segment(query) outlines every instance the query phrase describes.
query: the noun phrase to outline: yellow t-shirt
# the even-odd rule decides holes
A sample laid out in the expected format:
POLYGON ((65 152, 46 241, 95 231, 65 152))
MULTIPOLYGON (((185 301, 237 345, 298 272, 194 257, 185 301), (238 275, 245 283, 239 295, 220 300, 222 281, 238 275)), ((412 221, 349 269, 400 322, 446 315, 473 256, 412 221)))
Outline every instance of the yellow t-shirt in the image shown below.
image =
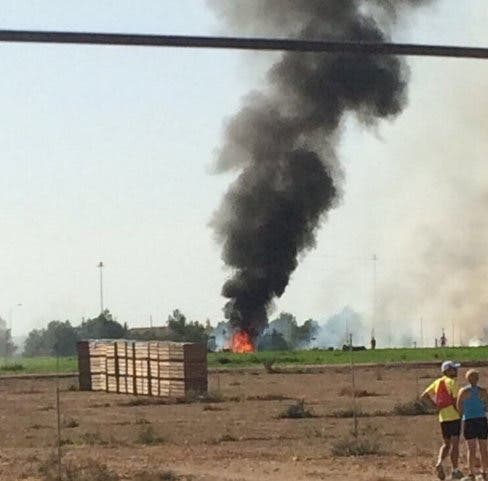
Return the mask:
MULTIPOLYGON (((455 379, 450 378, 446 376, 444 376, 434 381, 428 388, 424 391, 433 396, 435 396, 437 392, 440 382, 443 380, 448 391, 454 399, 456 399, 459 391, 459 388, 455 379)), ((460 420, 460 416, 455 406, 449 406, 439 410, 439 422, 445 422, 460 420)))

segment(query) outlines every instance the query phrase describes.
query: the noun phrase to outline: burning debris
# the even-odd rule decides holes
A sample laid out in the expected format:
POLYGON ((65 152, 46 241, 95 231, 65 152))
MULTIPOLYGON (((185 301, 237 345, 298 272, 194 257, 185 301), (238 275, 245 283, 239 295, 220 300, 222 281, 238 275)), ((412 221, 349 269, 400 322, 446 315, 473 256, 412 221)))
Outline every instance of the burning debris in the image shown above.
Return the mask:
POLYGON ((232 352, 241 354, 246 353, 250 353, 255 351, 255 346, 252 339, 247 332, 243 331, 237 331, 232 337, 232 341, 231 348, 232 352))
MULTIPOLYGON (((233 275, 223 286, 222 293, 228 300, 224 309, 225 315, 237 332, 239 339, 244 332, 253 344, 268 322, 268 310, 273 300, 282 296, 298 263, 298 256, 315 246, 315 234, 330 210, 338 205, 341 191, 342 173, 336 159, 336 146, 345 116, 353 112, 365 126, 375 125, 378 119, 395 117, 405 108, 407 97, 408 68, 400 58, 380 56, 357 56, 346 54, 284 53, 268 73, 268 88, 262 92, 250 94, 245 100, 242 109, 226 126, 224 143, 217 161, 217 172, 238 171, 239 175, 226 194, 211 223, 223 248, 222 260, 233 269, 233 275)), ((210 2, 226 20, 241 27, 252 27, 256 33, 267 32, 289 37, 348 41, 383 42, 390 39, 384 28, 392 25, 403 8, 424 4, 428 1, 412 0, 403 2, 347 0, 237 0, 232 2, 210 2)))

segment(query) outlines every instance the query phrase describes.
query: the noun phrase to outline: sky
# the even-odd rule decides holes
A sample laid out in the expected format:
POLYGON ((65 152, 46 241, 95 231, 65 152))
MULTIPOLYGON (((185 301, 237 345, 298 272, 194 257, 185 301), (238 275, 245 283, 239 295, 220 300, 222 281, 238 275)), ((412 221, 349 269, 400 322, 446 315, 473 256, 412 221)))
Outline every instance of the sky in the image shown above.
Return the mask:
MULTIPOLYGON (((0 206, 0 315, 9 319, 17 336, 55 319, 79 322, 100 312, 97 262, 104 261, 105 306, 122 322, 135 326, 163 322, 175 307, 192 319, 217 321, 222 319, 221 285, 229 274, 220 258, 220 248, 207 224, 233 177, 212 174, 211 167, 222 138, 224 120, 237 111, 246 92, 264 85, 265 73, 277 54, 145 48, 0 44, 2 71, 0 78, 0 206)), ((476 227, 478 216, 465 216, 483 205, 488 182, 483 163, 487 153, 484 91, 488 85, 488 63, 481 61, 429 59, 409 59, 412 75, 409 106, 401 118, 367 132, 350 118, 339 148, 346 175, 343 199, 320 230, 316 249, 304 257, 282 299, 276 301, 275 313, 286 309, 302 320, 312 317, 321 321, 349 306, 382 328, 393 321, 415 327, 424 316, 426 335, 432 337, 442 328, 469 322, 478 325, 468 335, 479 335, 484 291, 476 290, 476 313, 468 313, 460 301, 451 301, 451 290, 463 298, 471 271, 437 268, 451 263, 453 245, 466 245, 473 262, 485 252, 477 245, 485 238, 476 227), (450 275, 459 284, 433 288, 450 275), (472 217, 472 228, 459 222, 472 217)), ((203 0, 139 0, 87 0, 80 2, 64 0, 0 0, 0 28, 176 34, 246 34, 225 29, 203 0)), ((422 43, 488 46, 488 11, 485 0, 456 1, 442 0, 411 15, 395 35, 395 40, 422 43)))

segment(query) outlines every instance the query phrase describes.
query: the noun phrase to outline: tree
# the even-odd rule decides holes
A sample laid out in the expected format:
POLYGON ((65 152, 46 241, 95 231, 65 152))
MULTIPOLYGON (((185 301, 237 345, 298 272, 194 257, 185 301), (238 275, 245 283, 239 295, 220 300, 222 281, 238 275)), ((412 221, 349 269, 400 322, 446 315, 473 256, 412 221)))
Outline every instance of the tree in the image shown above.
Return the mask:
POLYGON ((45 329, 36 329, 30 332, 25 343, 24 351, 24 355, 29 357, 42 356, 70 356, 76 354, 76 344, 78 340, 78 335, 76 329, 71 325, 70 321, 60 322, 62 321, 51 321, 45 329))
POLYGON ((206 343, 207 337, 205 326, 196 321, 188 323, 185 315, 177 309, 168 317, 168 326, 170 331, 168 340, 179 342, 201 342, 206 343))
POLYGON ((79 338, 82 339, 121 339, 127 337, 127 325, 123 326, 115 320, 113 318, 109 310, 105 310, 96 318, 83 321, 77 329, 79 338))
POLYGON ((296 347, 305 346, 309 345, 314 339, 318 334, 320 330, 320 325, 315 321, 309 318, 302 326, 297 326, 295 336, 296 347))
POLYGON ((304 324, 299 326, 295 317, 291 313, 282 312, 278 318, 270 322, 269 328, 269 332, 275 331, 280 334, 287 344, 289 349, 294 349, 307 347, 320 330, 319 324, 315 321, 311 319, 307 320, 304 324))
POLYGON ((23 354, 27 357, 44 356, 50 355, 49 350, 45 341, 45 329, 34 329, 29 333, 24 345, 24 350, 23 354))
POLYGON ((12 339, 11 333, 11 329, 8 330, 7 323, 4 319, 0 318, 0 355, 3 357, 8 357, 12 356, 15 352, 17 348, 12 339))
POLYGON ((274 330, 278 333, 280 333, 288 345, 292 348, 295 344, 295 341, 297 325, 297 321, 295 317, 290 313, 282 312, 277 319, 274 320, 270 323, 269 328, 270 330, 274 330))
POLYGON ((285 351, 290 349, 290 347, 286 341, 281 333, 273 329, 272 331, 264 334, 259 340, 257 347, 259 351, 285 351))

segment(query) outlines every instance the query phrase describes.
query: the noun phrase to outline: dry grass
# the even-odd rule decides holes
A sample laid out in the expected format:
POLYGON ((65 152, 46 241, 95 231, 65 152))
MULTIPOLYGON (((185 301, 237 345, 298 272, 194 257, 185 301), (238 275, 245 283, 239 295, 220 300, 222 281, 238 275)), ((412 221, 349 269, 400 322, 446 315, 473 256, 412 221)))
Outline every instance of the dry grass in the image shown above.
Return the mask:
POLYGON ((150 421, 143 417, 139 417, 141 418, 137 418, 135 422, 136 425, 147 425, 151 424, 150 421))
POLYGON ((278 417, 284 419, 284 418, 291 419, 297 419, 310 418, 317 417, 311 411, 306 409, 304 400, 301 400, 285 409, 278 417))
POLYGON ((134 476, 134 481, 176 481, 181 478, 177 474, 170 470, 166 470, 161 472, 153 472, 145 471, 138 473, 134 476))
POLYGON ((79 421, 74 418, 69 417, 65 417, 64 419, 63 417, 62 424, 63 428, 74 428, 79 427, 79 421))
POLYGON ((236 442, 237 440, 237 438, 232 435, 228 433, 227 433, 218 437, 216 441, 217 443, 230 442, 236 442))
POLYGON ((248 401, 281 401, 294 399, 291 397, 279 394, 266 394, 264 395, 249 396, 245 398, 248 401))
POLYGON ((227 411, 228 409, 223 407, 211 405, 204 405, 202 409, 204 411, 227 411))
POLYGON ((147 425, 147 426, 141 429, 138 435, 137 439, 137 443, 145 445, 152 445, 161 444, 165 442, 164 438, 156 434, 154 429, 151 425, 147 425))
POLYGON ((221 392, 215 391, 203 392, 191 391, 187 393, 185 400, 188 403, 218 403, 225 402, 225 399, 221 392))
POLYGON ((399 403, 395 405, 393 411, 395 415, 402 416, 409 416, 430 415, 434 413, 434 411, 419 400, 410 401, 403 403, 399 403))
POLYGON ((100 433, 101 432, 96 431, 94 432, 90 432, 84 433, 82 434, 80 439, 82 444, 86 444, 91 446, 98 445, 106 445, 109 443, 105 440, 104 440, 100 433))
POLYGON ((339 396, 345 396, 352 397, 354 393, 356 398, 376 397, 380 396, 380 394, 373 392, 372 392, 365 390, 356 389, 355 391, 350 387, 343 387, 339 392, 339 396))
MULTIPOLYGON (((343 418, 353 418, 354 416, 354 409, 350 408, 346 408, 344 409, 336 410, 331 413, 328 417, 338 418, 342 419, 343 418)), ((366 417, 369 415, 360 409, 358 408, 355 412, 356 417, 366 417)))
POLYGON ((373 455, 377 455, 382 453, 381 445, 377 437, 365 434, 356 437, 351 434, 340 439, 334 442, 331 450, 333 455, 339 457, 353 457, 373 455))
POLYGON ((105 465, 95 460, 63 461, 61 467, 61 480, 58 475, 58 464, 56 456, 52 455, 39 467, 39 473, 44 481, 117 481, 119 480, 119 476, 105 465))

